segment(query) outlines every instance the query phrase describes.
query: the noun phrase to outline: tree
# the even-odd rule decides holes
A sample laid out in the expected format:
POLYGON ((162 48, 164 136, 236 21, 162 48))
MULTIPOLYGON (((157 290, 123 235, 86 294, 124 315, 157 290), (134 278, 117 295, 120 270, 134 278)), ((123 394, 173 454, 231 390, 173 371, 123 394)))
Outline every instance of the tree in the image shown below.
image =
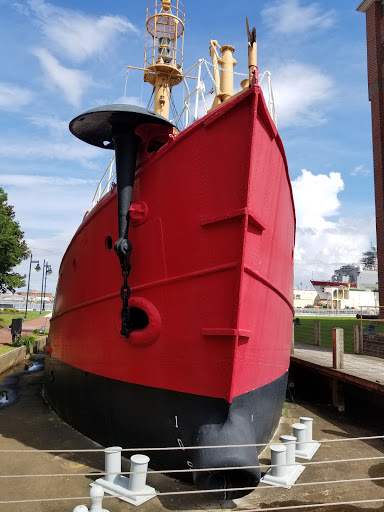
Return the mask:
POLYGON ((0 186, 0 292, 3 293, 7 291, 15 292, 15 288, 25 286, 25 277, 11 270, 22 261, 28 258, 29 252, 27 245, 23 238, 25 234, 21 231, 19 223, 15 219, 15 215, 13 207, 7 203, 8 196, 0 186))

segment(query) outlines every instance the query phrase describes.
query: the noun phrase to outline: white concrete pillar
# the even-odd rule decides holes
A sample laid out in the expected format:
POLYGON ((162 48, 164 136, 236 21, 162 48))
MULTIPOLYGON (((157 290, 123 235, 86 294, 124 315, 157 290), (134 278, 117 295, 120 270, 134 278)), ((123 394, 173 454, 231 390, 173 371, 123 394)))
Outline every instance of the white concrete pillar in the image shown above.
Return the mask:
POLYGON ((286 454, 286 464, 289 465, 294 465, 295 463, 295 454, 296 444, 297 438, 293 436, 287 435, 281 435, 280 437, 280 441, 285 445, 287 449, 286 454))
POLYGON ((120 476, 121 472, 121 454, 122 448, 116 446, 114 447, 109 447, 105 449, 105 473, 106 471, 105 480, 108 482, 113 482, 117 476, 120 476))
POLYGON ((90 507, 89 512, 108 512, 107 510, 103 509, 102 504, 103 499, 104 495, 104 491, 102 487, 96 484, 91 487, 90 492, 90 507))
POLYGON ((300 423, 307 426, 306 435, 306 441, 308 442, 312 441, 313 431, 313 418, 307 417, 300 417, 300 423))
POLYGON ((307 448, 307 442, 306 444, 307 436, 307 426, 301 423, 296 423, 294 424, 293 425, 293 436, 297 438, 296 446, 296 450, 305 451, 307 448))
POLYGON ((271 474, 273 477, 282 478, 286 472, 287 468, 286 467, 286 457, 287 447, 283 444, 276 444, 270 446, 271 454, 271 465, 276 467, 271 467, 271 474))
POLYGON ((136 454, 130 457, 131 462, 129 482, 129 491, 134 492, 139 492, 145 488, 148 467, 149 457, 145 455, 140 454, 136 454))

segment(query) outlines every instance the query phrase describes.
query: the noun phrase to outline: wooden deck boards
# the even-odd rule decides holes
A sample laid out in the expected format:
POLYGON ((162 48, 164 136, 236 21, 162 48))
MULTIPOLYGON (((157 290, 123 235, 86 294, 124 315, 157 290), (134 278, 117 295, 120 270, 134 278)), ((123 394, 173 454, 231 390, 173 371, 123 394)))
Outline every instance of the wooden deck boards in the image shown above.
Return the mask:
POLYGON ((384 359, 369 356, 354 354, 344 354, 344 369, 333 369, 332 350, 327 348, 315 346, 299 342, 295 342, 295 348, 294 353, 291 357, 291 363, 307 367, 324 374, 335 378, 345 382, 350 382, 366 389, 370 389, 384 393, 384 359))

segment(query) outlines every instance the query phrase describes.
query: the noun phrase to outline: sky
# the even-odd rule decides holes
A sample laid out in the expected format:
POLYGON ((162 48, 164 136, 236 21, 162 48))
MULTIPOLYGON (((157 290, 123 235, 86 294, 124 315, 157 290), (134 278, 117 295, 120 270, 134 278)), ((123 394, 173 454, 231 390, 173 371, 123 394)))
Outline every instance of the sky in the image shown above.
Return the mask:
MULTIPOLYGON (((296 206, 297 223, 294 286, 311 287, 310 279, 328 279, 339 265, 359 262, 362 252, 376 241, 370 106, 367 85, 365 14, 355 12, 359 2, 347 0, 244 0, 216 2, 184 0, 186 12, 184 71, 203 58, 209 60, 208 44, 211 39, 235 46, 236 72, 247 73, 247 46, 245 15, 257 29, 259 70, 271 72, 279 132, 285 146, 296 206)), ((113 153, 83 143, 71 135, 68 129, 69 121, 86 110, 106 104, 126 102, 147 106, 152 86, 142 83, 142 72, 131 70, 127 76, 126 65, 142 67, 144 50, 146 1, 54 0, 0 0, 0 185, 7 193, 34 260, 48 261, 54 272, 47 278, 47 291, 54 292, 61 258, 86 211, 91 208, 93 193, 113 153)), ((41 275, 31 271, 31 289, 41 289, 41 275)), ((28 273, 29 260, 17 267, 21 273, 28 273)), ((203 73, 207 92, 212 86, 208 73, 203 73)), ((243 77, 235 75, 235 89, 243 77)), ((174 98, 182 98, 180 89, 174 98)))

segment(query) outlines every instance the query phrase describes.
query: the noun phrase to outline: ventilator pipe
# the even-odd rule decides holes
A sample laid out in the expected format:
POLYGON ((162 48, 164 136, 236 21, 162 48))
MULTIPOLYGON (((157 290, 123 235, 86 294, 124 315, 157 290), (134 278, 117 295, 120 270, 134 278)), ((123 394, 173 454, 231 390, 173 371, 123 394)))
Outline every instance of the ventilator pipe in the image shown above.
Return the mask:
POLYGON ((120 476, 121 472, 121 455, 122 447, 114 446, 116 447, 109 447, 105 449, 105 481, 113 483, 116 478, 120 476))
POLYGON ((285 445, 287 449, 286 456, 286 464, 288 465, 292 465, 296 464, 295 459, 295 454, 296 444, 297 438, 293 436, 287 435, 284 435, 280 436, 280 441, 285 445))
POLYGON ((297 423, 293 424, 293 436, 297 438, 296 446, 296 450, 301 451, 306 451, 307 449, 307 442, 306 444, 307 436, 307 426, 301 423, 297 423))
POLYGON ((313 430, 313 418, 307 417, 300 417, 300 423, 307 426, 306 436, 306 440, 307 442, 311 442, 313 439, 312 440, 313 430))
POLYGON ((131 492, 139 492, 143 491, 146 483, 147 472, 148 468, 149 457, 145 455, 140 454, 136 454, 130 457, 131 464, 130 469, 131 474, 129 478, 128 489, 131 492))
POLYGON ((276 444, 270 446, 271 454, 271 466, 272 464, 271 472, 271 476, 278 478, 283 478, 287 470, 286 465, 287 461, 286 457, 287 453, 287 447, 283 444, 276 444))

